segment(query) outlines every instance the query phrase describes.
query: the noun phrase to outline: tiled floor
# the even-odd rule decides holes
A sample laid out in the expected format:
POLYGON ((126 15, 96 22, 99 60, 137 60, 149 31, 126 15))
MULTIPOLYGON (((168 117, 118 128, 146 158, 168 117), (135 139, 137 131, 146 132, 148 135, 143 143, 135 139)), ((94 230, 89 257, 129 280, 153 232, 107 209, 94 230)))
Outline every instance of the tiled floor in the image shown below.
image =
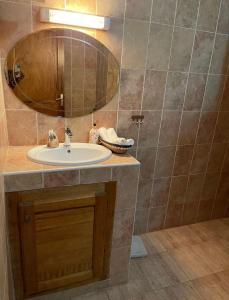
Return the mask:
POLYGON ((192 225, 169 229, 142 235, 149 254, 147 258, 139 259, 135 259, 131 261, 130 281, 127 284, 114 287, 94 293, 74 298, 71 300, 216 300, 220 299, 229 300, 229 218, 225 219, 220 219, 192 225))

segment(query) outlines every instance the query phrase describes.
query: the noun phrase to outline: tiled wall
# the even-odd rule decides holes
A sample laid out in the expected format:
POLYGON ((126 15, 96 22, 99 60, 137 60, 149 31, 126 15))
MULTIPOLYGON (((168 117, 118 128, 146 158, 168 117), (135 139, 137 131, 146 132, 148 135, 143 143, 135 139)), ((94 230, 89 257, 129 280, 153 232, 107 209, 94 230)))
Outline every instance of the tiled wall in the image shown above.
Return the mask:
MULTIPOLYGON (((3 95, 2 78, 0 73, 0 300, 8 300, 8 291, 7 276, 8 278, 7 269, 7 261, 6 240, 6 236, 5 215, 5 211, 4 190, 4 186, 3 181, 2 170, 3 162, 7 147, 8 142, 7 139, 6 122, 4 102, 3 95)), ((1 59, 0 61, 0 67, 1 65, 1 59)))
POLYGON ((108 106, 92 115, 68 120, 47 117, 30 110, 19 102, 5 85, 5 93, 9 138, 10 145, 45 143, 48 128, 53 127, 62 135, 65 122, 72 127, 75 141, 86 141, 93 119, 101 126, 116 126, 120 135, 132 137, 136 140, 136 146, 132 152, 142 163, 139 185, 135 229, 136 233, 195 222, 225 215, 228 204, 229 186, 229 176, 227 168, 229 161, 228 143, 229 139, 229 121, 228 89, 225 84, 228 79, 228 66, 229 0, 109 0, 68 0, 64 1, 46 0, 34 1, 26 0, 24 1, 0 1, 0 41, 3 57, 16 40, 30 32, 47 27, 37 21, 38 6, 43 5, 78 10, 112 16, 112 26, 110 32, 88 31, 106 45, 114 53, 121 65, 121 81, 119 93, 108 106), (140 113, 145 115, 144 124, 140 128, 131 123, 131 115, 140 113))

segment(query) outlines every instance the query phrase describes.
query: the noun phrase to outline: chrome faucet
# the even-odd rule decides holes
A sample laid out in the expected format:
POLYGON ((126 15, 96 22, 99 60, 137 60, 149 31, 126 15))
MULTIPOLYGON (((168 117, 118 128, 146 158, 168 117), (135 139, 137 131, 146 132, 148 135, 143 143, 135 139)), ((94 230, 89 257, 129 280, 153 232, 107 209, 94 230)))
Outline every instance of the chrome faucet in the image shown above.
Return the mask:
POLYGON ((71 130, 68 126, 65 130, 65 136, 64 147, 68 147, 68 149, 71 145, 71 139, 73 135, 71 130))

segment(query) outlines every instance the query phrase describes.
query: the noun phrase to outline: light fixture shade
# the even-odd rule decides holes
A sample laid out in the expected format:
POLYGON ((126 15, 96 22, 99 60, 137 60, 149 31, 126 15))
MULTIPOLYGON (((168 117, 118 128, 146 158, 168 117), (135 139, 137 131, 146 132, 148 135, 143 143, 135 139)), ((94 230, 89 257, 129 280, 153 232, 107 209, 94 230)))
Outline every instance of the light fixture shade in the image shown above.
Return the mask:
POLYGON ((78 12, 61 10, 49 8, 41 8, 40 11, 40 20, 41 22, 45 22, 61 24, 73 26, 84 27, 95 29, 108 30, 110 27, 110 18, 106 17, 87 14, 80 13, 78 12))

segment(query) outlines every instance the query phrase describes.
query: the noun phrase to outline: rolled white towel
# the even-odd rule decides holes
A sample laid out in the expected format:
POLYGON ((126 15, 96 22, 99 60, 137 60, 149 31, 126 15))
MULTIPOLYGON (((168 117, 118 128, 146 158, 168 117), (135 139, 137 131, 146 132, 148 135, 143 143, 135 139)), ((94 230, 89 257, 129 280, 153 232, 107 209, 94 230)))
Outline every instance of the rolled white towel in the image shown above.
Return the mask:
POLYGON ((100 129, 99 127, 99 131, 98 129, 100 137, 101 137, 103 140, 108 141, 107 129, 105 127, 101 127, 100 129))
POLYGON ((114 142, 114 144, 121 145, 126 145, 127 141, 126 138, 121 137, 117 137, 114 142))
POLYGON ((135 145, 134 144, 134 140, 132 139, 127 139, 126 141, 126 145, 131 146, 135 145))
POLYGON ((108 128, 107 130, 107 134, 110 139, 113 140, 117 139, 118 137, 116 132, 114 128, 108 128))

